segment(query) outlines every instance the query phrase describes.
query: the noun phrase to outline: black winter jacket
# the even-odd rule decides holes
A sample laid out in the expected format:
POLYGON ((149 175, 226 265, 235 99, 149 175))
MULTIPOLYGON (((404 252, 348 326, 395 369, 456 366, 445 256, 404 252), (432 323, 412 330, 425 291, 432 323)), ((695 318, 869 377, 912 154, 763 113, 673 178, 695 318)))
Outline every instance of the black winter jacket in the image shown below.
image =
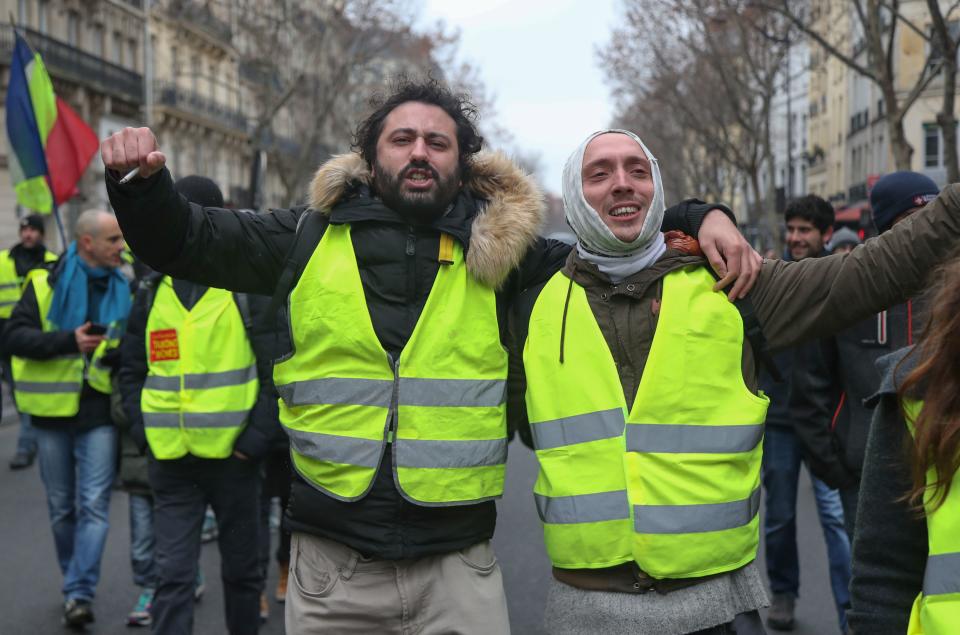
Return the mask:
POLYGON ((791 408, 795 414, 797 436, 812 472, 833 488, 855 485, 859 481, 873 412, 864 402, 877 391, 881 378, 876 365, 878 359, 913 343, 919 336, 924 324, 926 296, 922 294, 916 298, 873 316, 838 334, 807 346, 798 356, 795 388, 791 393, 791 408))
MULTIPOLYGON (((3 331, 2 346, 4 355, 44 360, 61 355, 77 354, 79 350, 73 330, 44 332, 33 285, 29 285, 13 311, 3 331)), ((85 380, 82 387, 79 411, 74 417, 46 417, 32 416, 32 425, 43 428, 69 426, 75 430, 82 431, 105 425, 112 425, 110 410, 110 396, 96 391, 85 380)), ((62 268, 63 260, 50 264, 49 285, 55 286, 62 268)), ((115 350, 104 356, 103 363, 115 372, 119 362, 119 352, 115 350)), ((89 278, 90 289, 98 285, 100 294, 106 291, 107 279, 89 278)))
MULTIPOLYGON (((332 160, 318 172, 311 189, 311 206, 328 214, 330 224, 349 223, 366 302, 375 332, 385 351, 398 356, 412 332, 437 274, 440 233, 448 233, 464 247, 472 274, 497 289, 502 343, 507 344, 505 309, 520 290, 543 281, 560 268, 571 247, 535 237, 541 218, 540 196, 534 185, 506 160, 495 155, 478 161, 452 209, 428 225, 411 224, 373 197, 368 189, 369 173, 363 161, 355 155, 332 160)), ((135 253, 151 266, 170 275, 232 290, 273 295, 294 239, 295 228, 306 207, 273 211, 260 215, 190 205, 174 191, 166 169, 150 179, 119 186, 114 175, 107 174, 107 188, 125 236, 135 253)), ((295 474, 287 515, 288 527, 339 541, 362 553, 388 559, 414 558, 461 549, 493 536, 497 510, 493 501, 461 506, 425 507, 410 503, 399 494, 393 480, 390 451, 386 451, 369 494, 355 502, 341 502, 322 493, 295 474)), ((668 214, 673 228, 695 233, 711 205, 688 204, 668 214)))
MULTIPOLYGON (((253 459, 259 459, 269 451, 276 436, 281 435, 277 412, 276 393, 272 380, 272 361, 269 355, 273 345, 273 335, 257 329, 256 325, 263 322, 263 314, 268 300, 262 296, 249 296, 245 300, 250 315, 244 316, 251 345, 257 355, 257 367, 260 390, 246 427, 235 442, 234 449, 253 459)), ((118 376, 118 383, 131 436, 142 455, 147 447, 140 397, 148 371, 145 340, 146 325, 161 274, 145 278, 137 292, 120 348, 121 360, 118 376)), ((191 310, 207 288, 186 281, 174 280, 174 292, 187 310, 191 310)))

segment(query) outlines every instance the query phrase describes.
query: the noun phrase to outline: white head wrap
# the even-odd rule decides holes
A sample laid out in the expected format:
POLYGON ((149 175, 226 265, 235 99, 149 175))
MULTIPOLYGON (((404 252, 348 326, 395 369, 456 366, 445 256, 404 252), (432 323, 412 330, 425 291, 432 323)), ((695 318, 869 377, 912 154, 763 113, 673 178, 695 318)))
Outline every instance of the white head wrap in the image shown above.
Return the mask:
POLYGON ((639 137, 630 131, 619 129, 608 129, 593 133, 573 152, 566 162, 563 172, 562 192, 566 219, 578 238, 577 247, 581 257, 598 265, 600 269, 615 278, 622 278, 648 266, 657 260, 666 249, 660 229, 665 209, 664 196, 658 162, 639 137), (582 169, 583 157, 587 146, 595 137, 609 133, 625 134, 639 145, 649 161, 654 185, 654 194, 638 237, 629 243, 619 240, 585 199, 583 193, 582 169))

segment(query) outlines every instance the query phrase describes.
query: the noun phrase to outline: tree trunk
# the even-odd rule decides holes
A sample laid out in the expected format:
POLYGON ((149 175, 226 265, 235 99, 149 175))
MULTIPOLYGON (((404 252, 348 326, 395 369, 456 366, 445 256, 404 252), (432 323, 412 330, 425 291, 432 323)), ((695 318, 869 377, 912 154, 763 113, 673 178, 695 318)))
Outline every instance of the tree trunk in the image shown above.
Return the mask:
POLYGON ((894 158, 895 170, 900 171, 910 171, 913 149, 906 138, 903 125, 903 118, 905 113, 901 112, 893 86, 883 86, 884 103, 887 109, 887 124, 890 146, 894 158))

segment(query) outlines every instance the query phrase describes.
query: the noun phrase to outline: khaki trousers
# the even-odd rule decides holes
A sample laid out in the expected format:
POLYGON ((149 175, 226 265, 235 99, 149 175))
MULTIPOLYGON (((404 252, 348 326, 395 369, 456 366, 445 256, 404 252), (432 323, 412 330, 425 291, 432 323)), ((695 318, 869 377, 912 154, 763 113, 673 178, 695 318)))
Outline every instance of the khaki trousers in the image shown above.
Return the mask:
POLYGON ((292 535, 290 569, 285 608, 286 633, 297 635, 394 633, 398 635, 440 634, 497 635, 509 633, 509 622, 501 572, 490 542, 485 541, 459 551, 417 559, 393 561, 362 557, 359 553, 340 543, 298 531, 292 535))

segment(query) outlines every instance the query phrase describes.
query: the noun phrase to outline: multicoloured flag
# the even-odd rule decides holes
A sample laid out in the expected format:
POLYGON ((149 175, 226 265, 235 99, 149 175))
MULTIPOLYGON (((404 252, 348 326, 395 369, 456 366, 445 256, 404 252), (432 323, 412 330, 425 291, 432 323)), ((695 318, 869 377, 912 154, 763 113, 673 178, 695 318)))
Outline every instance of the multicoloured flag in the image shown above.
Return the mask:
POLYGON ((77 183, 99 147, 97 135, 64 101, 55 95, 51 81, 40 55, 32 51, 24 39, 17 32, 6 100, 6 122, 9 144, 9 167, 18 202, 26 208, 47 214, 77 193, 77 183))

